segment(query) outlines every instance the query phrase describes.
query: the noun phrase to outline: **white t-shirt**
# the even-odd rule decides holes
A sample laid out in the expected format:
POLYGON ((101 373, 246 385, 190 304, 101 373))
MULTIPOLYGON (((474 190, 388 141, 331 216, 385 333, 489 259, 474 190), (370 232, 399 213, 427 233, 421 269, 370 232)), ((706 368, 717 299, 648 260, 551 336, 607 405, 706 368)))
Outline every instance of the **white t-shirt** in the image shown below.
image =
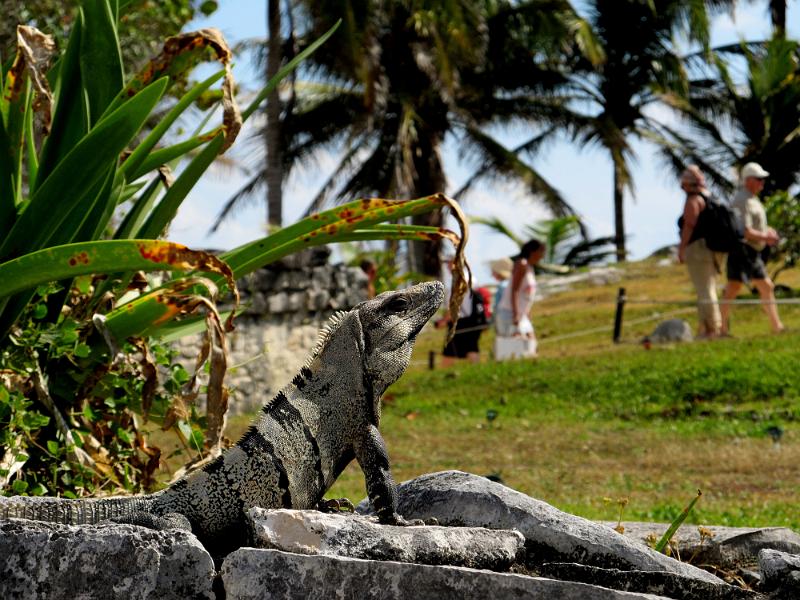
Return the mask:
MULTIPOLYGON (((744 188, 739 188, 735 194, 731 204, 733 209, 746 228, 752 229, 765 234, 768 228, 766 212, 758 197, 744 188)), ((746 243, 759 252, 767 245, 762 241, 745 240, 746 243)))

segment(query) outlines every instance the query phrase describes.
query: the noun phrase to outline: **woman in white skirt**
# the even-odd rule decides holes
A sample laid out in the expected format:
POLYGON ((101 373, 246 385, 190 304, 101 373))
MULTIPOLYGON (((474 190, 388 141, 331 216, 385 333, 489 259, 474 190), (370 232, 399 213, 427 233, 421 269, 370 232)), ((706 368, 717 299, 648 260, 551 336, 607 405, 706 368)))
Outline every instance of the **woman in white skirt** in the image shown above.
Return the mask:
POLYGON ((503 337, 520 337, 535 340, 534 328, 530 318, 530 312, 536 292, 536 281, 533 267, 543 258, 546 248, 545 244, 535 239, 525 243, 515 257, 510 283, 504 290, 495 314, 495 326, 497 335, 503 337))

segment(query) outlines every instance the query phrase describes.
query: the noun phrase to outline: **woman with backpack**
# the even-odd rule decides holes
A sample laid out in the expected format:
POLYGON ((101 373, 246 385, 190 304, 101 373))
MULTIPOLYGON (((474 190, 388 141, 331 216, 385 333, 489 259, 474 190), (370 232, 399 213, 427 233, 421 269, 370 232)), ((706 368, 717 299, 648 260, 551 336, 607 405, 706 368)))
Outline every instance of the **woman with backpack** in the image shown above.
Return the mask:
MULTIPOLYGON (((443 350, 441 366, 446 368, 452 366, 456 359, 465 359, 474 363, 480 362, 479 340, 483 330, 487 328, 489 313, 488 298, 481 292, 482 288, 470 289, 463 299, 457 315, 453 316, 448 313, 442 318, 435 321, 434 326, 439 329, 448 326, 455 317, 456 323, 455 332, 452 338, 445 345, 443 350)), ((446 261, 447 269, 452 273, 456 263, 452 258, 446 261)), ((449 307, 449 296, 444 306, 449 307)))
POLYGON ((722 322, 717 294, 717 275, 725 263, 726 255, 721 252, 714 252, 708 248, 702 227, 698 227, 700 216, 710 198, 710 194, 705 185, 705 177, 697 165, 690 165, 681 173, 680 184, 686 195, 682 217, 679 221, 680 231, 680 242, 678 248, 678 261, 687 265, 689 275, 698 297, 698 336, 702 338, 713 338, 719 336, 722 322))

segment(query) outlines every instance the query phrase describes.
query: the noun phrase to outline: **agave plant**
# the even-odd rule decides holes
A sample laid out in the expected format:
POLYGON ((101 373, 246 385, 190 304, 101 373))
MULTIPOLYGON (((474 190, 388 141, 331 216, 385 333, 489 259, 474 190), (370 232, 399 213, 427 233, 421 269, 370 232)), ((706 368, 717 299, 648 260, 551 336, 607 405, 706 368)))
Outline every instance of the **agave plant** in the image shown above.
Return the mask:
POLYGON ((238 301, 235 279, 302 248, 331 242, 379 239, 451 239, 462 248, 466 238, 442 229, 385 224, 455 204, 440 194, 408 202, 366 198, 305 219, 270 236, 251 242, 218 257, 159 239, 191 189, 213 161, 233 143, 240 128, 282 78, 326 40, 332 29, 286 65, 243 111, 237 107, 230 67, 231 54, 222 36, 210 29, 168 38, 161 53, 133 78, 124 78, 116 26, 125 9, 108 0, 83 0, 65 51, 57 56, 51 38, 31 27, 19 26, 17 58, 0 72, 0 275, 0 444, 6 450, 0 458, 0 490, 8 485, 17 493, 83 493, 105 483, 131 490, 154 484, 150 476, 160 460, 158 452, 147 445, 136 416, 155 419, 203 455, 219 449, 226 409, 224 335, 232 327, 233 311, 223 321, 215 300, 225 294, 238 301), (222 121, 181 141, 166 143, 168 130, 200 97, 222 79, 222 121), (177 337, 196 330, 205 321, 208 331, 192 375, 173 363, 168 350, 148 343, 152 338, 177 337), (143 131, 166 92, 201 60, 219 60, 222 69, 189 89, 148 132, 143 131), (194 407, 198 374, 207 359, 209 367, 206 416, 200 417, 194 407), (158 285, 136 273, 173 271, 173 277, 158 285), (158 388, 158 365, 170 368, 171 378, 158 388), (174 181, 170 170, 185 162, 174 181), (144 454, 147 466, 132 459, 144 454))

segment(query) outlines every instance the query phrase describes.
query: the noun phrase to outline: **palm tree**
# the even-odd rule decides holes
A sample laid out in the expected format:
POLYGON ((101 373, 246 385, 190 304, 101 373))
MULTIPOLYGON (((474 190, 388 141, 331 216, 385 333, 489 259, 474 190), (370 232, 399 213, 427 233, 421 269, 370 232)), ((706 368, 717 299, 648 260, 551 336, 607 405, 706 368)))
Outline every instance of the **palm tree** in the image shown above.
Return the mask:
MULTIPOLYGON (((773 29, 774 35, 778 37, 785 37, 786 29, 787 0, 768 0, 768 8, 773 29)), ((750 3, 754 3, 756 0, 750 0, 750 3)))
POLYGON ((573 268, 602 263, 615 254, 613 247, 614 237, 603 237, 590 239, 576 215, 569 215, 525 225, 521 236, 517 234, 510 225, 497 218, 470 217, 470 222, 474 225, 483 225, 507 237, 520 247, 526 240, 534 238, 546 243, 546 254, 539 266, 544 271, 561 274, 567 273, 573 268), (567 269, 556 268, 557 264, 567 269))
POLYGON ((688 100, 670 94, 665 98, 685 119, 690 128, 689 135, 672 132, 671 145, 664 148, 665 156, 677 169, 688 162, 697 162, 721 190, 730 191, 736 183, 731 175, 735 168, 754 160, 771 172, 764 192, 765 197, 776 190, 786 190, 800 180, 800 134, 800 53, 796 42, 777 36, 765 45, 741 48, 747 62, 746 82, 740 83, 734 80, 726 63, 717 56, 715 60, 715 76, 693 81, 688 100))
POLYGON ((693 0, 593 0, 587 3, 587 18, 605 53, 605 60, 597 66, 581 60, 572 65, 568 78, 577 109, 573 120, 576 139, 582 144, 599 145, 609 154, 613 167, 613 195, 616 255, 619 261, 626 260, 624 202, 625 189, 635 193, 630 167, 634 154, 629 142, 631 138, 661 140, 662 125, 647 112, 648 107, 660 100, 659 92, 668 90, 685 93, 687 80, 682 62, 673 44, 673 35, 688 24, 693 38, 707 47, 708 40, 709 9, 704 2, 693 0))
MULTIPOLYGON (((566 0, 535 0, 518 5, 509 1, 464 0, 448 3, 412 3, 403 0, 321 1, 304 0, 301 4, 308 29, 305 37, 312 40, 343 16, 343 25, 321 53, 314 54, 310 80, 299 87, 295 110, 282 121, 285 178, 293 167, 313 158, 323 149, 344 149, 332 175, 308 207, 308 213, 358 195, 419 196, 446 190, 447 180, 440 152, 446 135, 457 135, 466 159, 478 160, 482 166, 474 181, 488 175, 512 177, 521 181, 558 216, 572 213, 563 196, 513 150, 534 152, 536 141, 519 150, 506 147, 487 131, 487 125, 521 118, 543 124, 539 144, 564 124, 567 100, 552 95, 553 84, 564 79, 548 62, 566 39, 578 39, 583 49, 591 50, 591 39, 566 0)), ((416 256, 412 269, 431 274, 439 274, 438 248, 430 244, 416 256)), ((426 216, 425 225, 440 225, 441 215, 426 216)), ((249 184, 250 191, 264 179, 261 172, 249 184)))
MULTIPOLYGON (((283 161, 280 117, 281 113, 281 103, 279 91, 277 87, 268 95, 266 107, 267 118, 264 137, 266 154, 265 176, 267 191, 267 216, 268 224, 278 226, 282 225, 282 209, 283 205, 282 192, 283 179, 282 174, 283 161)), ((282 38, 280 0, 267 0, 268 49, 266 71, 266 81, 271 80, 279 71, 282 61, 282 38)))

